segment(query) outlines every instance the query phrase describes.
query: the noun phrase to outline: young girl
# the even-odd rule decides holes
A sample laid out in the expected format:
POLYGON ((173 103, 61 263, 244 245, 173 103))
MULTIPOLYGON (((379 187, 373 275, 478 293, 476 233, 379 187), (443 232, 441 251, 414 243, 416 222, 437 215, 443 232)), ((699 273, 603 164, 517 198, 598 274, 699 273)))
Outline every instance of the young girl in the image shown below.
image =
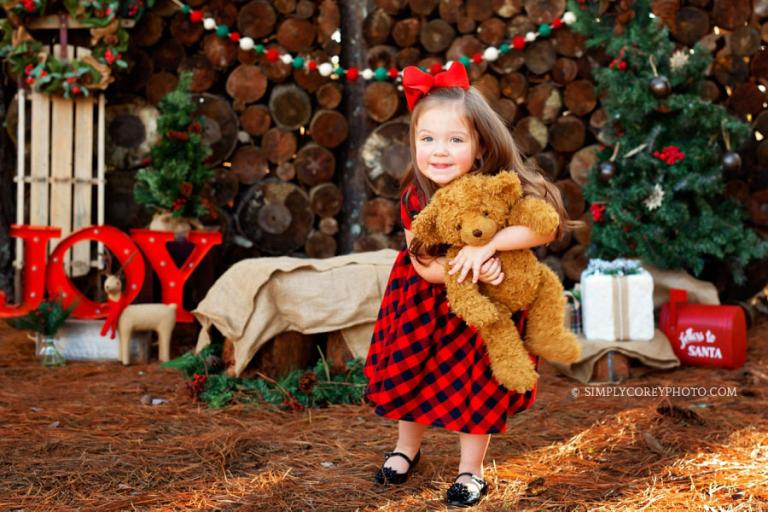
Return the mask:
POLYGON ((437 189, 468 173, 494 174, 502 170, 516 170, 527 194, 544 198, 552 203, 563 220, 557 233, 543 238, 524 226, 511 226, 499 231, 487 246, 465 247, 451 263, 450 273, 459 273, 459 279, 470 278, 497 286, 504 278, 495 252, 529 248, 549 242, 561 234, 566 217, 558 189, 525 164, 505 124, 474 87, 470 87, 464 66, 455 62, 448 71, 431 76, 413 67, 405 68, 403 84, 411 114, 410 135, 412 167, 402 182, 401 215, 408 250, 401 250, 394 264, 375 327, 365 369, 369 384, 365 392, 378 415, 398 420, 399 435, 394 451, 385 453, 385 462, 374 477, 378 483, 400 484, 406 481, 409 472, 419 459, 423 433, 429 425, 459 432, 460 460, 457 479, 447 492, 449 504, 469 506, 476 504, 488 490, 483 477, 483 460, 492 433, 505 432, 507 416, 528 409, 534 401, 536 388, 524 394, 509 391, 494 379, 484 344, 475 330, 450 311, 444 284, 445 247, 426 247, 410 233, 411 220, 426 204, 437 189))

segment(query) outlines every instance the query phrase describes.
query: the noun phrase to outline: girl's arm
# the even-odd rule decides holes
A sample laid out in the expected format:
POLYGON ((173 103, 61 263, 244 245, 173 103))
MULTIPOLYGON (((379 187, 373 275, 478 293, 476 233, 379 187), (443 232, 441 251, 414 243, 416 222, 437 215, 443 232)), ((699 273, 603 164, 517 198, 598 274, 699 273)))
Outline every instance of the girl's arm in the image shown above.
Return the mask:
POLYGON ((458 282, 462 282, 471 270, 473 282, 477 282, 480 273, 480 269, 484 262, 490 258, 498 251, 504 251, 526 249, 545 244, 554 240, 554 232, 548 235, 540 235, 526 226, 509 226, 499 231, 485 246, 466 246, 461 249, 456 257, 449 262, 451 266, 450 275, 460 272, 458 282))
MULTIPOLYGON (((411 255, 411 262, 417 273, 425 280, 434 284, 445 284, 445 257, 432 258, 424 257, 421 260, 427 262, 424 264, 419 263, 415 256, 411 255)), ((406 242, 406 246, 409 247, 413 238, 411 231, 406 229, 404 230, 406 242)))

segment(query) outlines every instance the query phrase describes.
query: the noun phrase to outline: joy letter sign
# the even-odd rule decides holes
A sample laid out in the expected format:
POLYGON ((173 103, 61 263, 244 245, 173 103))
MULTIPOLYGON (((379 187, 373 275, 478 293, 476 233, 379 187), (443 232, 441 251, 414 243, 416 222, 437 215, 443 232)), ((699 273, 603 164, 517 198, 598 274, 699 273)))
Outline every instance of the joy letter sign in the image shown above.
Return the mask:
POLYGON ((130 236, 112 226, 93 226, 81 229, 69 235, 58 244, 46 262, 48 241, 61 236, 61 228, 23 225, 19 226, 13 225, 10 231, 10 237, 23 239, 25 262, 23 276, 23 298, 20 305, 7 305, 5 294, 0 291, 0 318, 21 316, 36 308, 44 298, 46 288, 49 296, 61 296, 65 304, 78 303, 71 315, 76 318, 93 319, 105 317, 108 311, 108 303, 97 303, 84 296, 72 283, 65 273, 62 256, 76 243, 91 240, 101 242, 112 252, 124 267, 125 277, 125 291, 127 303, 133 302, 144 283, 145 270, 144 258, 130 257, 141 249, 161 281, 163 303, 177 304, 177 322, 193 322, 193 316, 182 307, 183 289, 187 280, 212 247, 221 243, 221 232, 190 232, 187 238, 194 245, 194 249, 181 266, 177 267, 167 250, 166 243, 175 239, 175 233, 142 229, 132 229, 130 236))

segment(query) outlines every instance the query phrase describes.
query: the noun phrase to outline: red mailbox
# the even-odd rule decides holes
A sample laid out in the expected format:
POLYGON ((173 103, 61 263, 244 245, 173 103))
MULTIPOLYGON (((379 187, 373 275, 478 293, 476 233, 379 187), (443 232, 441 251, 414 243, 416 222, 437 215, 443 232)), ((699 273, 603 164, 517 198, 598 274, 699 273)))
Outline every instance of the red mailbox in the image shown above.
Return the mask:
POLYGON ((670 289, 670 301, 662 306, 659 319, 659 328, 666 334, 676 354, 683 364, 732 368, 739 368, 744 364, 746 357, 746 322, 743 310, 739 306, 688 304, 686 290, 670 289))

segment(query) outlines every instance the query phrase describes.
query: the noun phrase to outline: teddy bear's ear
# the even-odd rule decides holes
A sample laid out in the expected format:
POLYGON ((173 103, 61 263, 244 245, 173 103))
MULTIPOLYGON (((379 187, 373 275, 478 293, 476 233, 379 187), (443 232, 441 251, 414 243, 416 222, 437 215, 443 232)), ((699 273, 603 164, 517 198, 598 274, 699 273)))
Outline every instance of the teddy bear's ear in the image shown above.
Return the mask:
POLYGON ((438 205, 434 197, 429 204, 417 214, 412 223, 411 228, 413 235, 427 245, 436 245, 442 242, 439 234, 437 225, 438 217, 438 205))
POLYGON ((522 186, 519 178, 514 171, 503 171, 494 176, 493 178, 496 189, 500 194, 506 198, 514 197, 517 198, 521 197, 523 194, 522 186))

